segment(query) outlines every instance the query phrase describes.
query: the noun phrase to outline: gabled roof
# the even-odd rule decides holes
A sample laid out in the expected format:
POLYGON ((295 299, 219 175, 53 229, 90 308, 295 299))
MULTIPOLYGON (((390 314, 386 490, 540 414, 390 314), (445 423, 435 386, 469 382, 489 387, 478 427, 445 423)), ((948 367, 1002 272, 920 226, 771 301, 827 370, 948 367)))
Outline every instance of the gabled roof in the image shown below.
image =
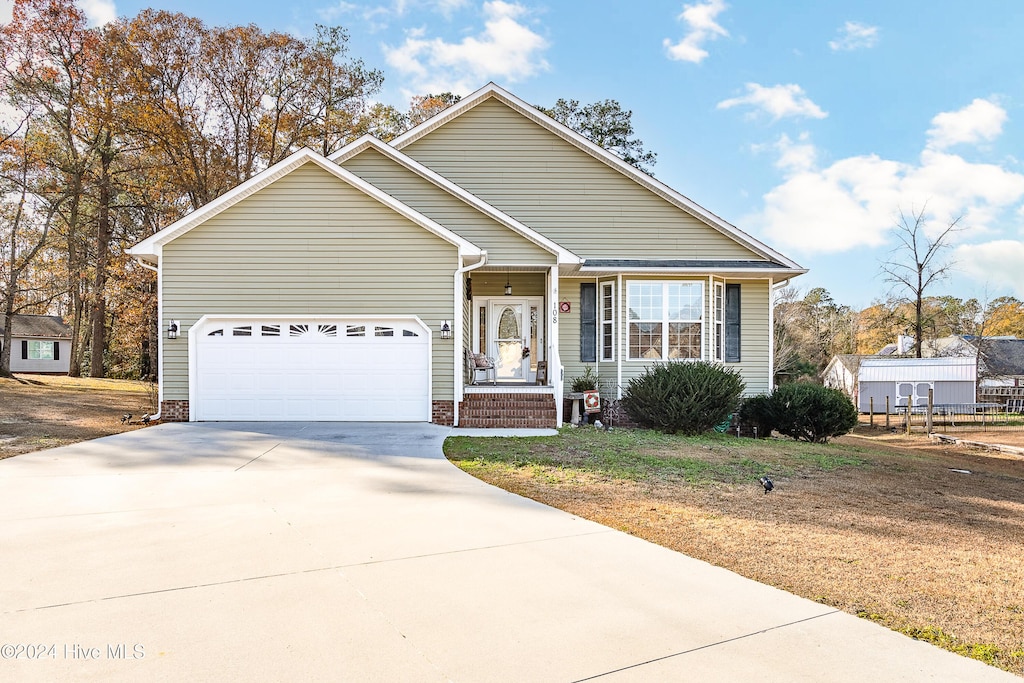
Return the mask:
POLYGON ((458 247, 460 255, 479 256, 483 253, 481 249, 467 240, 382 191, 312 150, 303 148, 290 156, 209 203, 192 212, 129 249, 131 255, 155 262, 159 259, 163 245, 183 235, 217 215, 306 164, 313 163, 429 231, 458 247))
POLYGON ((491 205, 389 145, 370 135, 365 135, 328 157, 332 161, 340 165, 368 149, 373 149, 428 181, 437 187, 461 200, 480 212, 531 242, 556 255, 558 263, 577 264, 583 262, 580 257, 491 205))
MULTIPOLYGON (((16 314, 12 316, 12 337, 70 339, 72 335, 71 327, 65 324, 60 316, 16 314)), ((7 321, 6 316, 0 315, 0 335, 6 329, 7 321)))
POLYGON ((400 150, 485 101, 494 98, 588 154, 610 166, 657 195, 768 260, 773 261, 798 274, 808 272, 800 265, 772 249, 694 202, 670 187, 632 166, 575 131, 559 123, 494 83, 490 83, 474 93, 391 141, 390 145, 400 150))

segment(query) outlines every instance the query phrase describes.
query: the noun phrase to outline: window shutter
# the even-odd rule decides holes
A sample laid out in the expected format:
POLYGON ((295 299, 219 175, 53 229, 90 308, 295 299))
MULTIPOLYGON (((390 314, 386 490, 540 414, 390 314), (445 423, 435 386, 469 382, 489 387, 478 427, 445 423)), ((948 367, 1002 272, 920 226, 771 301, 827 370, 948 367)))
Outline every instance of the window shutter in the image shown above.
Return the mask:
POLYGON ((59 349, 60 345, 59 341, 53 341, 53 360, 60 360, 59 349))
POLYGON ((725 288, 725 362, 741 362, 741 313, 740 284, 727 284, 725 288))
POLYGON ((580 288, 580 362, 596 362, 597 358, 596 342, 597 330, 597 308, 596 283, 581 283, 580 288))
POLYGON ((23 361, 28 359, 28 345, 29 345, 27 340, 22 340, 21 344, 22 352, 22 357, 23 361))

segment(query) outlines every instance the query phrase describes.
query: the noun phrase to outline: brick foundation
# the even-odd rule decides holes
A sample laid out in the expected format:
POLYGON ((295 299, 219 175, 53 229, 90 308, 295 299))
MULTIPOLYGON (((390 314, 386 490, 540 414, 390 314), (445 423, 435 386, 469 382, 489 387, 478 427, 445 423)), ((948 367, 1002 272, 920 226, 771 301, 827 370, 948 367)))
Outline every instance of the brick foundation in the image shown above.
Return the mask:
POLYGON ((454 424, 454 401, 438 400, 432 401, 432 415, 431 422, 438 425, 451 426, 454 424))
POLYGON ((553 397, 549 394, 483 393, 465 394, 465 398, 460 404, 459 426, 469 428, 475 427, 508 428, 556 428, 556 406, 553 397))
POLYGON ((187 422, 189 419, 189 400, 166 400, 161 402, 161 421, 166 422, 187 422))

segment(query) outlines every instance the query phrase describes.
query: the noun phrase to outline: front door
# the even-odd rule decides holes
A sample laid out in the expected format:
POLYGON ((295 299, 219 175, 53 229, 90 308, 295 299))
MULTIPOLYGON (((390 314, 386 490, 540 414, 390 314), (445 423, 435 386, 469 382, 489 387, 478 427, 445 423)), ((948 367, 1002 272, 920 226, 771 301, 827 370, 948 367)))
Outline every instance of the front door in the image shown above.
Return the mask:
POLYGON ((522 298, 502 297, 478 297, 473 300, 473 348, 478 349, 495 359, 498 382, 522 382, 529 383, 537 380, 537 362, 544 359, 544 299, 537 297, 522 298))
POLYGON ((526 302, 520 299, 516 300, 503 299, 490 302, 490 309, 487 313, 487 319, 491 323, 487 332, 489 353, 495 357, 499 382, 525 382, 529 375, 529 327, 523 316, 527 309, 526 302))

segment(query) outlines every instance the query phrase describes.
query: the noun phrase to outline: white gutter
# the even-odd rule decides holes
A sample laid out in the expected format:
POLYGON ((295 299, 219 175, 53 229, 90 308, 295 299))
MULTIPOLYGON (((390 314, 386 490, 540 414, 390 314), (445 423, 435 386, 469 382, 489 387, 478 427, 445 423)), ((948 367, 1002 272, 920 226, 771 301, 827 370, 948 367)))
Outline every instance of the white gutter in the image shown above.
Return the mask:
MULTIPOLYGON (((455 369, 462 368, 464 373, 463 345, 465 332, 463 322, 462 308, 464 305, 463 275, 485 265, 489 259, 487 250, 482 250, 479 259, 476 263, 458 268, 454 274, 454 295, 457 305, 453 311, 455 317, 453 321, 455 327, 454 362, 455 369)), ((464 388, 465 380, 458 381, 460 373, 456 373, 453 413, 453 427, 459 427, 459 406, 464 396, 464 388)))
POLYGON ((614 329, 613 333, 617 366, 616 389, 616 399, 620 401, 622 397, 623 351, 623 340, 628 337, 628 331, 625 324, 624 306, 623 275, 618 273, 614 303, 614 329))
POLYGON ((161 419, 162 409, 163 385, 163 351, 162 312, 163 297, 162 296, 162 279, 160 269, 144 262, 141 257, 136 256, 135 260, 139 265, 156 273, 158 281, 158 350, 157 354, 158 372, 158 400, 157 411, 149 416, 151 421, 155 421, 161 419))

